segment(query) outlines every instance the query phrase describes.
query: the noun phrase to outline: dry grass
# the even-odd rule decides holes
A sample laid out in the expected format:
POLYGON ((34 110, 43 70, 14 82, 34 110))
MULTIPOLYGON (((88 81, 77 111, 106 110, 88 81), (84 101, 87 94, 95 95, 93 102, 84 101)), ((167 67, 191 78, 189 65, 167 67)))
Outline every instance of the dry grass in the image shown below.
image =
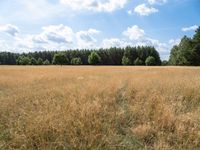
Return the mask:
POLYGON ((172 67, 87 67, 58 67, 28 67, 20 67, 0 66, 0 149, 41 150, 88 149, 147 149, 164 149, 168 150, 173 149, 200 149, 200 68, 172 67))

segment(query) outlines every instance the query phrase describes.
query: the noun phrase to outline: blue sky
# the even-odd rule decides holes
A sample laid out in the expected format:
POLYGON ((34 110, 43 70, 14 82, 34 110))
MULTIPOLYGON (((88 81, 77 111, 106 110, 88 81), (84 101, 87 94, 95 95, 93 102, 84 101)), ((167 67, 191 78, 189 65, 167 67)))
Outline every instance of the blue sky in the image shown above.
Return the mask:
POLYGON ((144 45, 154 46, 159 52, 162 59, 168 59, 170 50, 174 44, 178 44, 183 36, 186 35, 190 37, 194 34, 195 29, 200 25, 200 0, 36 0, 32 1, 24 0, 0 0, 0 51, 23 52, 45 50, 62 50, 80 48, 106 48, 115 46, 119 47, 144 45))

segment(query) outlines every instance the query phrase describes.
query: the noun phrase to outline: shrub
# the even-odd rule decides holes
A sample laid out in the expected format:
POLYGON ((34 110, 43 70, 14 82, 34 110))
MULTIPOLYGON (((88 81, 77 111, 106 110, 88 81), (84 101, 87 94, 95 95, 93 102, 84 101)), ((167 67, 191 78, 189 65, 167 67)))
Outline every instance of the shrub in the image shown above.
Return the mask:
POLYGON ((143 65, 144 65, 143 61, 139 58, 137 58, 134 62, 134 64, 138 66, 143 65))
POLYGON ((43 60, 40 58, 38 58, 38 65, 43 65, 43 60))
POLYGON ((162 66, 167 66, 168 65, 168 61, 164 60, 162 62, 162 66))
POLYGON ((96 52, 92 52, 89 56, 88 59, 88 63, 92 65, 95 65, 100 64, 101 60, 101 58, 96 52))
POLYGON ((31 58, 31 65, 37 65, 37 60, 35 58, 31 58))
POLYGON ((146 66, 152 66, 156 65, 156 61, 154 57, 153 56, 149 56, 149 58, 148 56, 145 62, 146 66))
POLYGON ((82 63, 81 58, 72 58, 71 63, 73 65, 81 65, 82 63))
POLYGON ((49 59, 48 61, 47 59, 42 63, 45 65, 50 65, 49 59))
POLYGON ((129 58, 125 56, 123 56, 122 60, 122 64, 125 65, 131 65, 131 62, 129 58))
POLYGON ((69 61, 68 60, 64 53, 57 53, 56 55, 55 53, 53 60, 53 64, 58 65, 64 65, 68 64, 69 61))
POLYGON ((18 56, 17 63, 17 64, 22 65, 30 65, 31 63, 31 59, 29 57, 21 56, 19 58, 18 56))

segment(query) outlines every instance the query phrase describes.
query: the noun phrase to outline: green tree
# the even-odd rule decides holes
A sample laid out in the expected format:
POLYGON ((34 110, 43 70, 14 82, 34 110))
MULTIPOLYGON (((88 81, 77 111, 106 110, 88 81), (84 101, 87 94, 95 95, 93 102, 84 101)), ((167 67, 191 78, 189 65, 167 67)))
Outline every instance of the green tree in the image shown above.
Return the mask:
POLYGON ((180 44, 178 46, 174 46, 171 51, 170 56, 169 63, 172 65, 193 65, 193 53, 192 48, 193 50, 192 46, 193 48, 192 40, 186 36, 184 36, 181 40, 180 44))
POLYGON ((31 65, 37 65, 37 60, 36 59, 32 57, 31 60, 31 65))
POLYGON ((29 57, 23 56, 19 56, 17 60, 17 64, 22 65, 30 65, 31 63, 31 59, 29 57))
POLYGON ((37 63, 38 61, 38 65, 43 65, 43 61, 42 58, 38 58, 37 63))
POLYGON ((162 66, 167 66, 168 65, 168 61, 167 60, 163 60, 162 62, 162 66))
POLYGON ((196 43, 198 44, 195 44, 194 48, 192 50, 192 63, 191 64, 195 66, 200 66, 200 43, 196 43))
POLYGON ((123 56, 122 60, 122 64, 125 65, 131 65, 131 62, 129 58, 125 56, 123 56))
POLYGON ((69 61, 68 60, 64 53, 58 53, 54 55, 53 60, 53 64, 58 65, 64 65, 68 64, 69 61))
POLYGON ((49 59, 48 61, 47 59, 42 63, 45 65, 50 65, 49 59))
POLYGON ((138 58, 134 61, 134 65, 138 66, 143 65, 144 65, 144 62, 139 58, 138 58))
POLYGON ((81 65, 82 63, 81 58, 72 58, 71 60, 71 64, 74 65, 81 65))
POLYGON ((88 59, 88 63, 92 65, 95 65, 100 64, 101 60, 101 58, 97 53, 93 51, 89 56, 88 59))
POLYGON ((195 32, 195 35, 193 37, 193 41, 195 44, 200 43, 200 25, 195 32))
POLYGON ((146 66, 152 66, 156 65, 156 61, 154 57, 152 56, 151 56, 147 57, 147 59, 145 61, 146 66))
POLYGON ((135 60, 136 60, 137 56, 138 56, 137 51, 138 50, 134 47, 127 46, 124 51, 124 56, 122 59, 123 60, 124 57, 124 64, 125 63, 124 65, 133 65, 135 60))
POLYGON ((178 65, 178 63, 179 59, 178 61, 179 50, 178 46, 173 46, 172 50, 171 48, 169 63, 171 65, 178 65))

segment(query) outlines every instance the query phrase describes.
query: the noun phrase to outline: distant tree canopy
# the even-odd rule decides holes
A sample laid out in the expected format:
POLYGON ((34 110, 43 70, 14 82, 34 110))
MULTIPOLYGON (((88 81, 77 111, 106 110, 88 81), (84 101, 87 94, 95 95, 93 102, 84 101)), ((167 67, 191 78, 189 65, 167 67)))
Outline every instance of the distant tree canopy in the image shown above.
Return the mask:
POLYGON ((64 65, 68 64, 68 60, 64 53, 57 53, 59 54, 55 54, 53 58, 53 64, 58 65, 64 65))
POLYGON ((125 65, 149 65, 145 63, 147 59, 147 58, 151 57, 151 59, 154 59, 154 65, 161 65, 161 62, 159 54, 155 49, 154 47, 126 47, 124 53, 122 60, 122 64, 125 65))
POLYGON ((32 57, 31 60, 31 65, 37 65, 38 63, 36 59, 32 57))
POLYGON ((38 52, 24 53, 20 54, 7 52, 0 52, 0 64, 5 65, 46 65, 50 64, 63 65, 146 65, 145 62, 146 60, 149 56, 154 57, 155 61, 155 65, 161 65, 161 62, 159 54, 155 49, 154 47, 145 46, 133 47, 127 46, 129 47, 123 48, 117 48, 115 47, 107 49, 91 50, 75 50, 59 51, 61 52, 55 51, 46 51, 38 52))
POLYGON ((43 65, 50 65, 50 64, 49 60, 46 59, 43 63, 43 65))
POLYGON ((156 61, 154 57, 150 56, 148 57, 147 58, 145 62, 146 65, 148 66, 152 66, 156 65, 156 61))
POLYGON ((16 64, 23 65, 31 65, 31 59, 28 57, 24 56, 20 56, 18 57, 16 62, 18 63, 16 64))
POLYGON ((100 64, 101 60, 101 57, 95 52, 91 52, 91 53, 88 58, 88 63, 92 65, 96 65, 100 64))
POLYGON ((72 58, 71 60, 71 64, 74 65, 82 65, 82 63, 81 58, 72 58))
POLYGON ((43 65, 43 61, 42 58, 38 58, 37 63, 39 65, 43 65))
POLYGON ((172 65, 182 65, 195 66, 199 66, 200 64, 200 26, 196 31, 194 36, 192 37, 194 38, 190 38, 186 36, 184 36, 181 40, 181 41, 179 45, 175 45, 172 49, 170 55, 169 64, 172 65))
POLYGON ((134 61, 134 65, 138 66, 143 65, 144 65, 144 62, 139 58, 138 58, 134 61))

